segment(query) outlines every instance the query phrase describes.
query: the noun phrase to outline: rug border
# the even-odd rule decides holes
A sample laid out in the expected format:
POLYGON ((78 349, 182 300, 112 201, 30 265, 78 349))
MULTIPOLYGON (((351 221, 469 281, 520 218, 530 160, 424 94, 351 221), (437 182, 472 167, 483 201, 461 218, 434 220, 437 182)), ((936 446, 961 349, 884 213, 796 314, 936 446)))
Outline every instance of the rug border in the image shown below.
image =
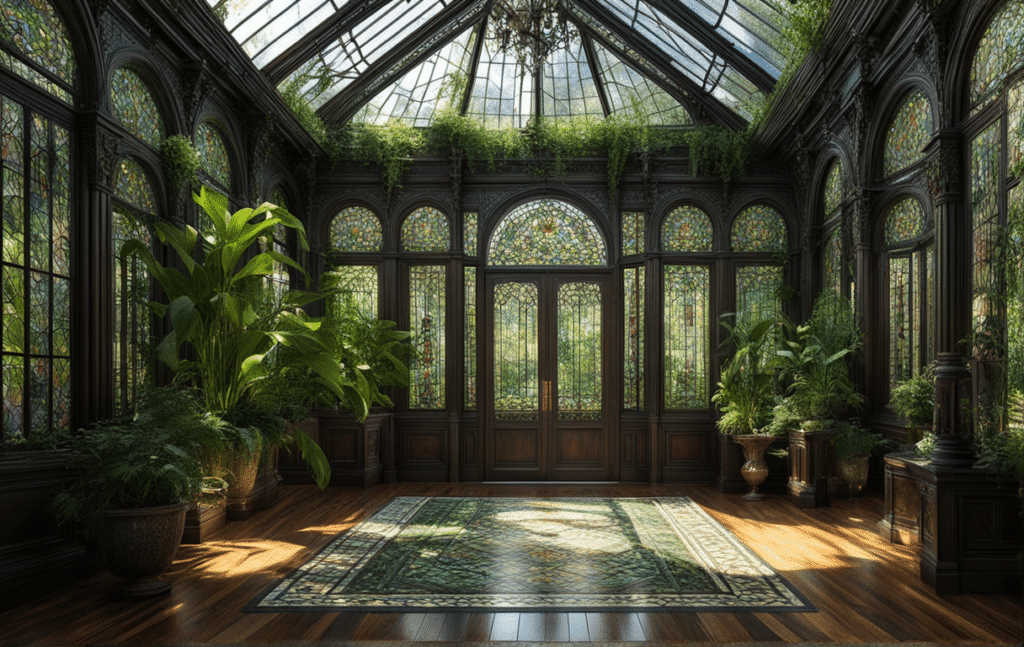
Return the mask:
POLYGON ((716 520, 698 503, 688 496, 613 497, 606 496, 590 497, 528 497, 410 496, 402 495, 390 498, 370 515, 335 535, 318 551, 305 559, 302 564, 268 584, 241 609, 243 613, 460 613, 633 613, 637 612, 742 613, 815 613, 819 610, 798 588, 794 586, 755 551, 737 538, 738 542, 749 551, 752 557, 771 570, 779 580, 804 606, 773 607, 675 606, 641 607, 596 607, 576 606, 569 610, 547 607, 445 607, 371 606, 294 605, 286 607, 258 607, 259 603, 283 582, 290 578, 331 547, 338 538, 372 517, 395 501, 402 498, 471 499, 591 499, 595 500, 622 499, 650 500, 685 499, 694 504, 705 516, 731 534, 734 534, 716 520))

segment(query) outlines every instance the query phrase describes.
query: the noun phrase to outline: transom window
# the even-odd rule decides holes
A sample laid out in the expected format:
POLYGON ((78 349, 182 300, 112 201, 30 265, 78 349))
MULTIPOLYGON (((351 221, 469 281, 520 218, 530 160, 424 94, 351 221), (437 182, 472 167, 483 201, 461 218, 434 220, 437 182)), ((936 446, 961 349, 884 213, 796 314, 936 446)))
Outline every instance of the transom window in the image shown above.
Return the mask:
POLYGON ((155 148, 159 147, 165 136, 164 123, 150 90, 138 72, 128 67, 122 67, 115 70, 111 79, 111 107, 114 117, 120 122, 133 134, 155 148))
POLYGON ((927 142, 933 130, 932 109, 929 101, 922 92, 915 92, 907 98, 898 111, 890 125, 884 146, 883 161, 884 176, 888 176, 924 158, 923 147, 927 142))
POLYGON ((608 261, 606 245, 594 222, 579 209, 565 202, 551 199, 543 199, 521 205, 508 213, 497 226, 492 234, 488 254, 488 265, 606 265, 608 261))

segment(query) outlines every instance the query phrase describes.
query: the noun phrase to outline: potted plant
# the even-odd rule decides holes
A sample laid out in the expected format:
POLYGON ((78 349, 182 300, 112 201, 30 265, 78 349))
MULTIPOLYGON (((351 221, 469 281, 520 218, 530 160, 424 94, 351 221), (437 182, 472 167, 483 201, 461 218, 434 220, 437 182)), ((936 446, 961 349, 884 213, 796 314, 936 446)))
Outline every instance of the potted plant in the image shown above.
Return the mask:
POLYGON ((889 443, 882 434, 872 433, 867 429, 847 422, 840 422, 835 424, 835 432, 830 440, 836 452, 836 470, 839 481, 845 483, 848 487, 849 499, 860 493, 868 479, 870 453, 889 443))
POLYGON ((773 319, 759 320, 727 314, 722 317, 721 323, 729 333, 722 345, 734 348, 733 355, 723 364, 720 381, 711 400, 719 406, 722 414, 715 424, 721 433, 733 435, 733 440, 743 447, 745 462, 740 473, 752 489, 743 498, 754 501, 765 499, 757 487, 767 478, 768 470, 763 453, 776 438, 766 433, 775 393, 775 350, 777 321, 773 319), (734 318, 734 323, 729 323, 729 318, 734 318))
POLYGON ((54 498, 54 508, 61 523, 78 522, 91 541, 96 542, 110 571, 126 580, 120 591, 128 597, 146 597, 166 592, 171 586, 158 577, 172 562, 183 533, 186 511, 200 499, 204 485, 211 485, 202 468, 199 455, 208 448, 221 446, 224 442, 221 421, 207 415, 190 395, 175 386, 141 392, 135 410, 113 419, 98 422, 74 436, 67 466, 78 477, 54 498))
POLYGON ((858 391, 851 372, 851 363, 861 349, 863 334, 849 301, 833 291, 829 290, 819 295, 807 324, 799 326, 787 325, 788 334, 778 353, 782 363, 781 377, 787 383, 785 401, 790 415, 801 420, 799 429, 789 429, 790 473, 788 491, 799 507, 814 507, 828 503, 828 478, 831 468, 827 441, 834 432, 836 422, 862 406, 864 398, 858 391))
POLYGON ((924 437, 925 432, 930 431, 933 422, 935 405, 934 368, 927 367, 915 375, 899 382, 892 388, 889 404, 897 414, 907 424, 906 439, 907 444, 915 444, 924 437))

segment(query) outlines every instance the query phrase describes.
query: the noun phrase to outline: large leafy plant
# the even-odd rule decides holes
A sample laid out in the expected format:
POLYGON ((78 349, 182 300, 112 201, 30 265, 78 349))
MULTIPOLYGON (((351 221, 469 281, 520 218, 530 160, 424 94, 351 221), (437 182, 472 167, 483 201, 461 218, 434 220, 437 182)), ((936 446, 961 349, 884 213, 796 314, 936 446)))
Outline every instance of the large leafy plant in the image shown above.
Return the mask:
POLYGON ((731 325, 728 320, 735 315, 724 314, 720 324, 730 333, 722 345, 734 347, 734 353, 723 365, 720 382, 711 400, 721 408, 722 416, 716 423, 720 431, 731 434, 755 434, 763 431, 770 419, 776 381, 775 356, 777 322, 772 318, 757 320, 747 317, 740 317, 731 325))

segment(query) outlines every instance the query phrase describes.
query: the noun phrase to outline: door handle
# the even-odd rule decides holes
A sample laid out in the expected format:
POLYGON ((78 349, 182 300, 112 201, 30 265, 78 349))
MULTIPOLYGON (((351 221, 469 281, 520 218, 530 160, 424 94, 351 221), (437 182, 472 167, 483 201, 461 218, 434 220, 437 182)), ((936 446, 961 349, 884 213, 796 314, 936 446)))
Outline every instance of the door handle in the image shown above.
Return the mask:
POLYGON ((542 383, 542 409, 545 413, 551 410, 551 380, 544 380, 542 383))

